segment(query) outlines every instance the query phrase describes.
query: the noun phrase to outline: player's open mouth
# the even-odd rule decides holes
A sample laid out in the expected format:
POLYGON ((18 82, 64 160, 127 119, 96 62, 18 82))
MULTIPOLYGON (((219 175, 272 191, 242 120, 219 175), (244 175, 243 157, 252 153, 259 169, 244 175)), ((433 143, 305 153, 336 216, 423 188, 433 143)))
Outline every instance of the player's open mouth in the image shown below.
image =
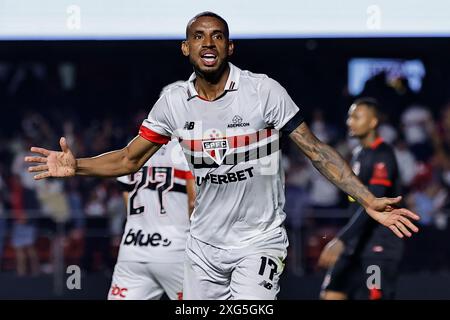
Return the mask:
POLYGON ((217 55, 212 53, 205 53, 201 55, 201 59, 206 66, 211 66, 215 64, 217 60, 217 55))

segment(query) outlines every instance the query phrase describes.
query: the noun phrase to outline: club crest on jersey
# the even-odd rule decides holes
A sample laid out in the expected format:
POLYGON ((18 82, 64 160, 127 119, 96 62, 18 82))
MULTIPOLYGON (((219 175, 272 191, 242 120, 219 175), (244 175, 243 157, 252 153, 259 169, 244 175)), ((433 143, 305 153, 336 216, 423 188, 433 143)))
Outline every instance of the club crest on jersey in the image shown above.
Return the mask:
POLYGON ((210 157, 216 164, 220 165, 224 159, 227 152, 229 148, 228 140, 222 136, 222 134, 217 129, 208 130, 205 134, 207 138, 202 141, 203 150, 209 158, 210 157))

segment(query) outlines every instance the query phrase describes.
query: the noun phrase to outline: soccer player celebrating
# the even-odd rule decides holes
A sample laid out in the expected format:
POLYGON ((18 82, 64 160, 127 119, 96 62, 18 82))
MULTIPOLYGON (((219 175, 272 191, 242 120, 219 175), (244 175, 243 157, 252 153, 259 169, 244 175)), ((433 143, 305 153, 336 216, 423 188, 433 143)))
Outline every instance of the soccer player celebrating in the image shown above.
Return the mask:
POLYGON ((26 161, 40 164, 29 168, 29 172, 36 172, 35 178, 82 176, 119 176, 136 172, 173 135, 178 138, 196 180, 196 201, 187 242, 184 275, 183 294, 185 299, 275 299, 279 289, 279 280, 287 250, 288 242, 284 226, 284 181, 280 163, 279 135, 289 135, 322 174, 361 204, 372 218, 389 228, 400 237, 412 235, 409 230, 418 231, 409 219, 418 219, 417 215, 405 209, 394 208, 401 198, 377 198, 362 184, 339 154, 314 136, 304 121, 299 109, 282 86, 267 76, 241 70, 228 61, 234 50, 234 44, 229 38, 228 24, 222 17, 210 12, 203 12, 191 19, 186 27, 186 39, 181 46, 182 52, 191 62, 194 72, 186 82, 170 89, 157 101, 142 125, 139 133, 125 148, 91 158, 76 159, 63 137, 60 141, 62 152, 33 147, 31 151, 42 155, 26 157, 26 161))
POLYGON ((127 221, 122 239, 110 289, 107 299, 116 300, 159 300, 164 292, 171 299, 182 299, 182 290, 184 270, 183 266, 187 236, 189 232, 189 216, 192 211, 195 199, 195 188, 193 178, 179 143, 174 140, 161 147, 138 172, 118 178, 119 183, 123 186, 127 204, 127 221))
MULTIPOLYGON (((322 286, 321 298, 327 300, 362 299, 392 299, 394 295, 398 269, 403 250, 403 241, 388 230, 368 217, 363 207, 350 198, 351 204, 350 209, 354 214, 349 222, 334 239, 330 241, 324 249, 319 260, 319 265, 329 269, 322 286), (372 267, 376 267, 380 274, 379 283, 373 283, 367 278, 376 270, 372 267)), ((362 98, 355 101, 349 109, 347 122, 350 136, 357 138, 361 145, 355 149, 352 161, 354 172, 376 197, 393 197, 397 195, 400 188, 398 167, 393 149, 378 136, 376 129, 378 124, 377 101, 371 98, 362 98)))

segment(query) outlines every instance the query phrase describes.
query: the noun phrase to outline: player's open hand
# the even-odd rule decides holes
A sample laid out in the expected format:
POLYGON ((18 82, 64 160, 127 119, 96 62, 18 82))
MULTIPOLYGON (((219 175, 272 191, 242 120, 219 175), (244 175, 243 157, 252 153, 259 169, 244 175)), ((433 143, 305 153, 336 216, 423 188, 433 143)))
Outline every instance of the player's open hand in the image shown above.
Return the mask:
POLYGON ((318 261, 318 265, 319 267, 327 269, 333 267, 339 257, 343 251, 345 247, 344 243, 340 240, 338 238, 334 238, 328 243, 327 244, 322 251, 318 261))
POLYGON ((401 196, 396 198, 376 198, 365 208, 367 213, 373 218, 381 224, 387 227, 400 238, 403 238, 404 236, 411 237, 411 231, 418 232, 418 228, 409 219, 418 220, 421 218, 412 212, 404 208, 395 208, 394 206, 401 201, 401 196))
POLYGON ((37 147, 32 147, 30 151, 42 155, 40 156, 28 156, 23 159, 27 162, 39 163, 37 165, 28 167, 29 172, 39 173, 34 176, 35 181, 36 180, 52 177, 70 177, 75 175, 76 167, 76 160, 68 146, 66 140, 63 136, 60 140, 61 152, 49 150, 37 147))

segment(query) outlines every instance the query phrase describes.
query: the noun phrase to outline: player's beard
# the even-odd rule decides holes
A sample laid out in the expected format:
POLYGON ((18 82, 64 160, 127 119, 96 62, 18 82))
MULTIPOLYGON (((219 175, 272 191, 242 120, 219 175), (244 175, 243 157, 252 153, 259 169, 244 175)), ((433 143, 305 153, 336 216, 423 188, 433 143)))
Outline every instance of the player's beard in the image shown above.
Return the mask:
POLYGON ((214 84, 219 82, 221 77, 225 71, 227 67, 228 63, 228 57, 224 58, 226 59, 223 59, 216 69, 207 69, 205 70, 200 67, 198 63, 191 58, 190 57, 190 61, 194 69, 196 76, 204 79, 208 82, 214 84))

